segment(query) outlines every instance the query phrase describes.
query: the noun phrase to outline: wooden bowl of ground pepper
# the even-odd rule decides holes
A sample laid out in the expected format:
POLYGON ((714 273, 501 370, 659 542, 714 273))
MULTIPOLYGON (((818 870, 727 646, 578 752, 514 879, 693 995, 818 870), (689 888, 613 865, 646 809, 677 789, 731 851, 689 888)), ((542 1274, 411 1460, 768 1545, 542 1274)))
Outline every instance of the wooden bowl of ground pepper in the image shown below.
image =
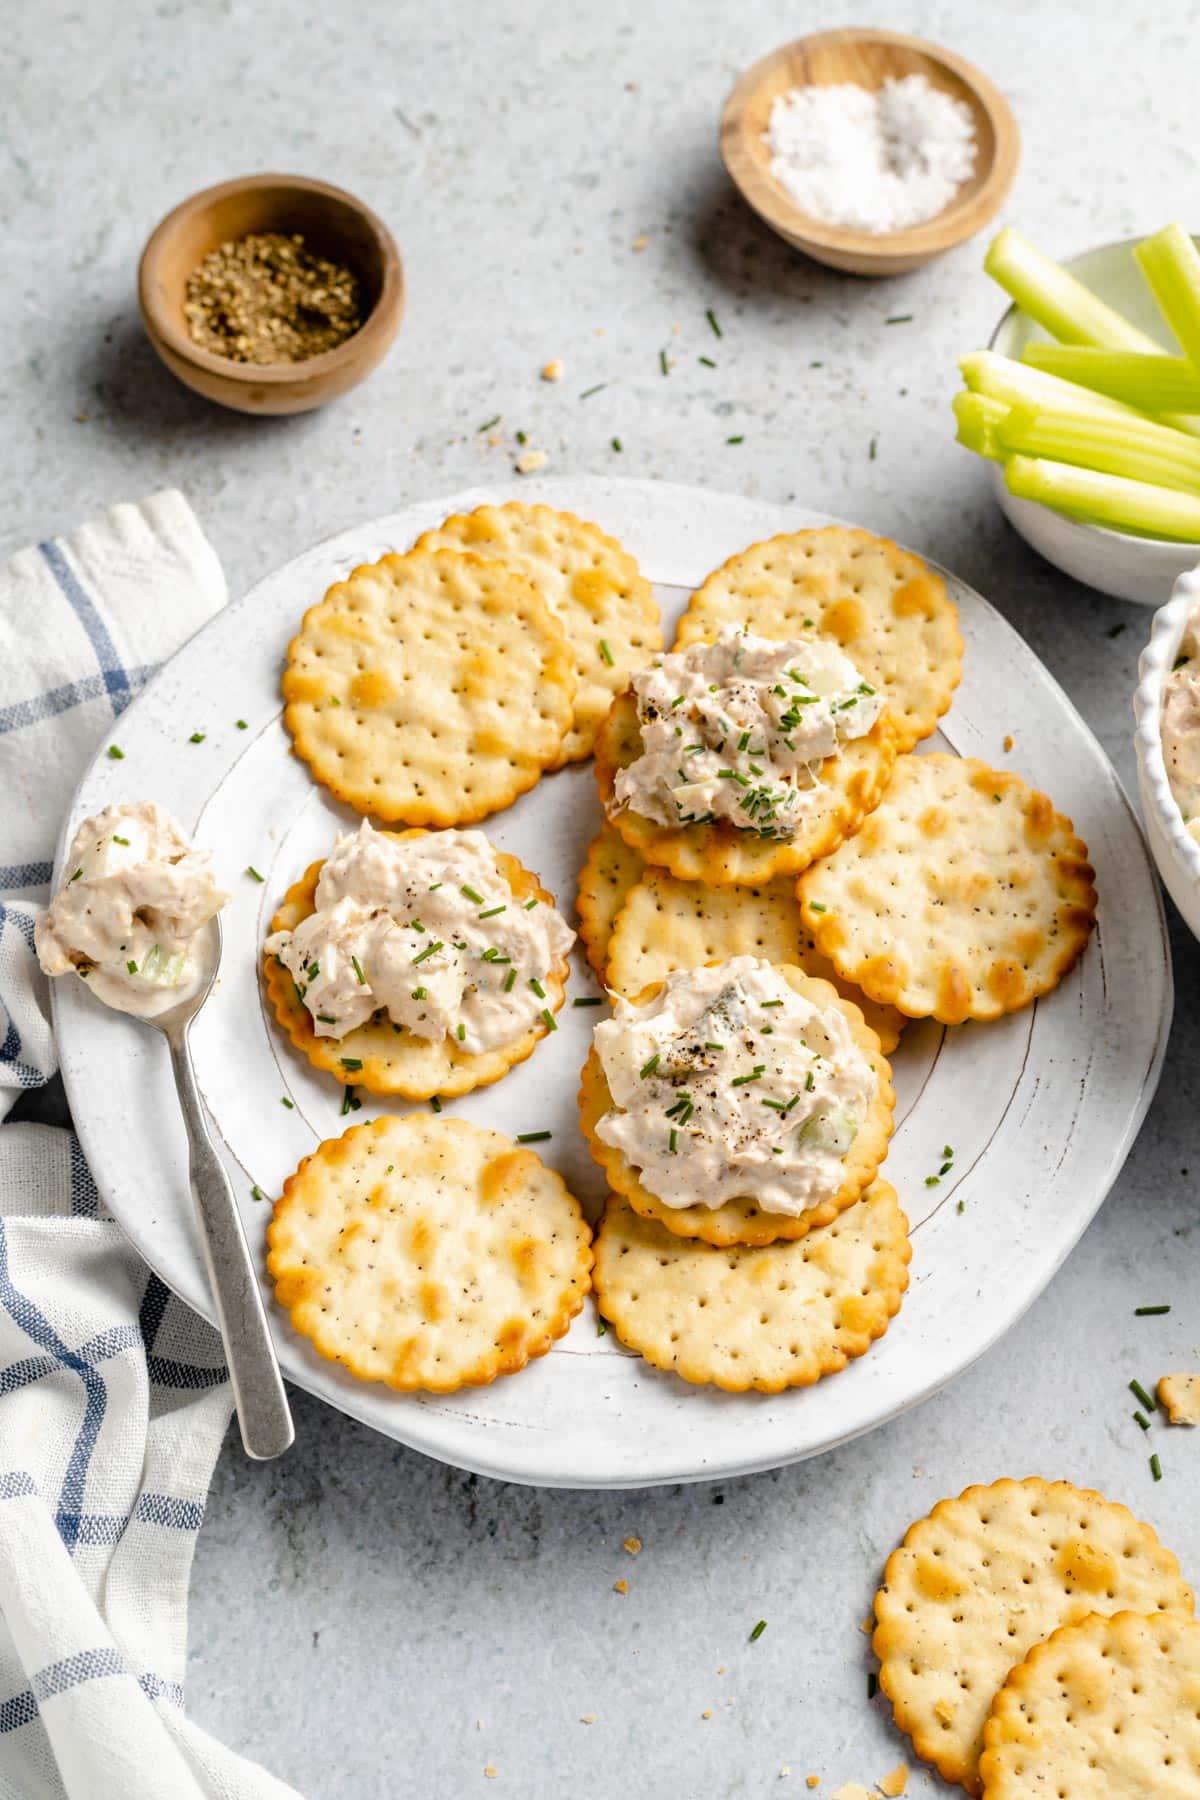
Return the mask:
POLYGON ((307 177, 267 174, 228 181, 191 196, 160 221, 147 243, 139 267, 139 305, 148 335, 162 361, 188 387, 221 405, 249 413, 277 415, 311 410, 348 391, 374 369, 392 344, 403 313, 404 287, 400 254, 390 231, 372 211, 346 191, 307 177))

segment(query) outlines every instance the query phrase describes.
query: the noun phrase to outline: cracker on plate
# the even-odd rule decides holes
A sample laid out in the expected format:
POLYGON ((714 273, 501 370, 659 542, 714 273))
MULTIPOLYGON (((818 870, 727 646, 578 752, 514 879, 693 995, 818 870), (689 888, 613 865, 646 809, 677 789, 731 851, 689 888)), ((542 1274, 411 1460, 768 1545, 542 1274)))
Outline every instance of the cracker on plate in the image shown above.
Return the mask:
POLYGON ((1162 1376, 1157 1383, 1156 1397, 1171 1424, 1191 1426, 1200 1424, 1200 1373, 1175 1372, 1162 1376))
POLYGON ((628 892, 613 924, 608 950, 607 982, 626 998, 634 996, 674 971, 749 955, 794 966, 829 983, 859 1007, 886 1055, 896 1049, 904 1019, 894 1008, 879 1005, 843 981, 820 951, 801 917, 793 883, 782 878, 753 887, 713 888, 698 882, 683 882, 664 870, 648 867, 628 892))
POLYGON ((899 759, 888 792, 855 837, 802 876, 798 888, 804 920, 841 977, 912 1017, 932 1016, 947 1024, 998 1017, 1053 989, 1081 955, 1094 922, 1097 898, 1086 846, 1049 800, 1011 772, 993 770, 981 761, 931 752, 899 759))
POLYGON ((615 777, 641 755, 642 741, 634 695, 628 691, 616 699, 595 743, 595 772, 605 812, 625 842, 650 863, 664 866, 681 879, 707 882, 712 885, 755 884, 779 875, 796 875, 837 846, 879 802, 887 786, 896 755, 894 735, 886 713, 878 719, 869 734, 848 740, 822 766, 816 797, 792 838, 769 838, 722 821, 669 828, 615 803, 615 777))
POLYGON ((1098 1614, 1059 1629, 1011 1669, 986 1721, 980 1771, 984 1800, 1025 1800, 1032 1795, 1056 1796, 1064 1800, 1144 1800, 1200 1800, 1200 1624, 1191 1619, 1123 1611, 1111 1617, 1098 1614))
POLYGON ((572 722, 558 758, 563 764, 590 755, 596 733, 615 695, 627 687, 630 674, 662 646, 661 622, 650 584, 628 551, 594 524, 548 506, 510 502, 500 506, 485 505, 468 514, 455 514, 417 540, 415 550, 457 549, 500 562, 528 577, 562 622, 573 658, 577 679, 572 722))
POLYGON ((377 564, 360 566, 309 609, 289 648, 283 680, 284 718, 296 752, 334 795, 360 811, 390 822, 444 826, 467 824, 509 804, 556 762, 571 722, 575 683, 572 657, 561 623, 528 578, 502 564, 448 551, 386 556, 377 564))
POLYGON ((902 1544, 889 1558, 875 1603, 874 1650, 880 1661, 879 1685, 892 1703, 897 1725, 910 1737, 918 1753, 975 1796, 981 1792, 978 1763, 985 1719, 1009 1669, 1058 1627, 1092 1614, 1122 1611, 1193 1613, 1192 1595, 1171 1552, 1124 1507, 1068 1483, 1029 1478, 967 1488, 957 1499, 944 1500, 910 1528, 902 1544))
POLYGON ((577 1200, 533 1152, 463 1119, 416 1114, 381 1117, 324 1143, 288 1178, 268 1229, 268 1264, 277 1300, 316 1351, 363 1381, 381 1381, 396 1389, 450 1392, 465 1385, 483 1385, 545 1354, 579 1311, 590 1285, 591 1236, 577 1200))
POLYGON ((745 624, 752 632, 778 640, 798 638, 812 631, 834 639, 864 677, 886 695, 899 751, 906 751, 935 728, 938 718, 947 711, 961 674, 962 644, 955 607, 940 576, 912 553, 862 530, 833 526, 777 536, 741 551, 708 576, 692 598, 678 628, 676 647, 714 639, 725 623, 745 624))
MULTIPOLYGON (((635 1212, 656 1222, 678 1237, 698 1238, 711 1245, 767 1245, 779 1239, 795 1240, 819 1225, 826 1225, 853 1203, 874 1178, 886 1153, 893 1126, 894 1091, 890 1067, 882 1054, 876 1034, 867 1027, 860 1009, 829 984, 789 965, 779 965, 779 974, 799 993, 821 1008, 837 1007, 846 1018, 856 1044, 876 1070, 877 1086, 874 1101, 843 1161, 845 1180, 837 1194, 795 1216, 764 1211, 751 1199, 731 1199, 712 1209, 700 1204, 673 1208, 643 1186, 638 1172, 619 1149, 601 1140, 595 1127, 612 1107, 612 1098, 598 1054, 593 1046, 582 1071, 579 1098, 581 1125, 592 1156, 605 1173, 611 1190, 624 1197, 635 1212)), ((651 1000, 657 984, 635 998, 651 1000)))
POLYGON ((698 1384, 711 1383, 733 1393, 753 1389, 770 1394, 810 1384, 843 1368, 885 1333, 907 1287, 910 1252, 906 1221, 890 1184, 878 1179, 846 1212, 800 1239, 756 1248, 739 1245, 723 1248, 673 1235, 611 1194, 597 1234, 593 1278, 600 1312, 612 1323, 621 1341, 655 1366, 698 1384))
POLYGON ((580 936, 590 965, 602 980, 606 979, 606 963, 613 924, 628 894, 643 872, 645 865, 638 853, 627 845, 607 821, 589 846, 578 882, 576 904, 580 936))
MULTIPOLYGON (((397 1028, 384 1010, 339 1039, 318 1035, 288 968, 264 950, 263 969, 266 992, 276 1018, 293 1043, 314 1066, 334 1076, 346 1086, 361 1087, 376 1095, 396 1095, 412 1100, 457 1096, 498 1081, 511 1067, 527 1059, 551 1027, 542 1017, 513 1041, 473 1055, 449 1035, 434 1041, 397 1028)), ((288 889, 271 922, 271 932, 294 929, 315 910, 315 893, 325 859, 319 859, 288 889)), ((517 898, 555 905, 554 898, 514 856, 495 850, 496 867, 517 898)), ((570 965, 564 957, 544 977, 547 1008, 552 1015, 562 1009, 570 965)), ((393 835, 401 839, 426 834, 418 828, 393 835)))

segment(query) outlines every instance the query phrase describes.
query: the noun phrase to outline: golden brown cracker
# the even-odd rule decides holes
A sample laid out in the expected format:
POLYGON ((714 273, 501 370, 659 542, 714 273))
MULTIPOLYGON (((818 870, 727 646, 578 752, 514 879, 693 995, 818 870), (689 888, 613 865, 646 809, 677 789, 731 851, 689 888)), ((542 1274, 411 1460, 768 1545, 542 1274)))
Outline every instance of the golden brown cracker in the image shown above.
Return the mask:
POLYGON ((692 598, 678 628, 676 647, 716 638, 722 626, 734 622, 775 641, 800 638, 812 631, 834 640, 869 682, 885 695, 900 753, 931 733, 948 707, 961 675, 962 644, 955 607, 940 576, 914 554, 862 530, 833 526, 781 535, 742 550, 709 576, 692 598))
POLYGON ((500 506, 484 505, 467 514, 455 514, 417 540, 415 551, 455 549, 500 562, 527 577, 561 620, 573 658, 577 681, 572 722, 558 759, 563 763, 587 757, 614 696, 627 686, 631 672, 645 664, 662 645, 661 621, 650 585, 625 547, 594 524, 548 506, 510 502, 500 506))
POLYGON ((388 822, 445 826, 467 824, 511 803, 556 762, 571 722, 575 680, 571 654, 559 619, 527 578, 502 564, 448 551, 394 555, 356 569, 309 609, 289 648, 283 680, 284 718, 295 748, 316 778, 349 805, 388 822))
POLYGON ((663 866, 680 878, 716 885, 752 885, 783 875, 797 875, 815 859, 831 852, 880 801, 889 781, 896 754, 894 736, 886 715, 879 717, 869 734, 849 740, 822 765, 814 801, 792 838, 774 840, 724 822, 667 827, 615 803, 615 774, 635 761, 643 749, 635 698, 630 691, 617 698, 595 741, 595 772, 605 812, 622 838, 648 862, 663 866))
POLYGON ((589 963, 601 980, 605 980, 608 948, 613 925, 628 894, 643 872, 645 865, 638 853, 629 847, 607 821, 590 845, 578 881, 576 904, 580 936, 589 963))
POLYGON ((808 1385, 843 1368, 885 1333, 907 1287, 910 1252, 906 1221, 890 1184, 877 1179, 858 1201, 830 1223, 799 1238, 758 1247, 719 1247, 673 1234, 637 1212, 619 1195, 610 1195, 596 1239, 594 1281, 599 1308, 623 1343, 655 1366, 698 1384, 711 1383, 733 1393, 752 1389, 769 1394, 808 1385))
POLYGON ((880 1661, 879 1685, 892 1703, 896 1721, 920 1755, 975 1796, 981 1792, 978 1763, 985 1719, 1008 1670, 1056 1628, 1096 1612, 1112 1613, 1125 1609, 1191 1614, 1194 1602, 1174 1556, 1125 1508, 1066 1482, 1030 1478, 967 1488, 957 1499, 944 1500, 909 1529, 902 1545, 890 1556, 876 1600, 873 1648, 880 1661))
MULTIPOLYGON (((700 1204, 672 1207, 642 1185, 638 1172, 619 1149, 602 1141, 595 1128, 613 1102, 598 1054, 592 1047, 581 1073, 579 1100, 581 1124, 593 1158, 604 1171, 611 1189, 627 1200, 634 1211, 681 1237, 698 1238, 711 1245, 765 1245, 780 1239, 797 1239, 818 1226, 827 1224, 853 1203, 874 1178, 886 1152, 893 1125, 894 1093, 890 1067, 858 1007, 841 996, 833 986, 789 965, 779 965, 779 974, 799 993, 821 1008, 837 1007, 846 1018, 856 1045, 876 1069, 877 1089, 871 1108, 843 1162, 845 1179, 837 1194, 795 1216, 763 1211, 752 1199, 730 1199, 713 1209, 700 1204)), ((657 984, 636 998, 647 1002, 657 990, 657 984)))
POLYGON ((394 1389, 442 1392, 488 1383, 545 1354, 579 1311, 590 1285, 591 1236, 578 1203, 555 1172, 501 1134, 456 1118, 416 1114, 381 1117, 324 1143, 288 1178, 268 1229, 268 1264, 277 1300, 316 1351, 363 1381, 382 1381, 394 1389))
MULTIPOLYGON (((527 1059, 552 1028, 542 1017, 512 1041, 472 1055, 449 1035, 434 1041, 397 1028, 384 1010, 339 1039, 318 1035, 289 970, 269 952, 263 952, 265 990, 277 1020, 297 1049, 314 1065, 350 1087, 361 1087, 376 1095, 397 1095, 412 1100, 457 1096, 498 1081, 511 1067, 527 1059)), ((316 887, 325 861, 315 861, 289 889, 271 921, 271 931, 293 930, 315 910, 316 887)), ((495 849, 496 868, 520 901, 536 898, 552 907, 556 900, 516 858, 495 849)), ((553 1015, 562 1008, 570 965, 564 957, 544 977, 547 1010, 553 1015)), ((401 839, 427 835, 419 828, 389 835, 401 839)))
POLYGON ((913 1017, 930 1016, 952 1025, 969 1018, 990 1019, 1018 1009, 1056 986, 1079 958, 1094 923, 1097 898, 1086 846, 1050 801, 1011 772, 993 770, 978 760, 932 753, 899 759, 888 792, 855 837, 802 875, 798 888, 804 921, 840 975, 877 1000, 913 1017))

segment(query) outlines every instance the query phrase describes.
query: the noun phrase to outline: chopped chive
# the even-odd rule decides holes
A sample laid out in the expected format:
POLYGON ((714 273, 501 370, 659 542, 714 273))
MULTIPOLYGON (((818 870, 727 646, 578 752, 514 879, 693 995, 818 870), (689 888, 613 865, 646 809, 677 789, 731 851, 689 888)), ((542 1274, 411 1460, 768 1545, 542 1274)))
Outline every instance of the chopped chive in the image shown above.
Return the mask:
POLYGON ((810 1070, 806 1073, 805 1090, 812 1092, 815 1084, 814 1072, 810 1070))
POLYGON ((465 1023, 461 1022, 457 1025, 456 1036, 460 1042, 464 1041, 466 1033, 465 1023))
POLYGON ((760 1619, 755 1625, 749 1635, 749 1641, 754 1642, 758 1640, 765 1631, 767 1623, 764 1619, 760 1619))
POLYGON ((1106 634, 1109 639, 1114 639, 1122 634, 1126 628, 1126 621, 1121 621, 1110 628, 1106 634))
POLYGON ((666 350, 660 350, 659 355, 659 360, 661 373, 664 377, 669 374, 670 366, 667 355, 666 350))
POLYGON ((136 973, 138 966, 136 960, 129 960, 127 963, 127 971, 130 975, 136 973))
POLYGON ((484 432, 493 428, 501 422, 502 414, 498 414, 481 424, 477 429, 477 434, 484 432))
POLYGON ((248 729, 248 723, 243 719, 239 719, 235 721, 237 729, 242 730, 248 729))
POLYGON ((527 434, 522 430, 518 430, 514 433, 517 444, 524 445, 527 441, 527 434))
POLYGON ((1135 1379, 1128 1384, 1131 1391, 1144 1409, 1149 1413, 1153 1413, 1156 1409, 1156 1401, 1152 1399, 1139 1382, 1135 1379))
POLYGON ((528 978, 528 985, 539 999, 545 999, 545 989, 537 978, 528 978))
POLYGON ((706 1041, 703 1046, 706 1051, 723 1051, 724 1045, 715 1041, 706 1041))
POLYGON ((1135 1410, 1132 1416, 1142 1430, 1148 1432, 1150 1429, 1149 1421, 1141 1410, 1135 1410))
POLYGON ((614 659, 610 647, 605 639, 602 638, 598 640, 598 648, 601 656, 606 665, 610 667, 614 666, 614 659))
POLYGON ((763 1008, 780 1008, 784 1002, 780 999, 772 999, 774 1000, 763 1001, 760 1003, 763 1008))
POLYGON ((678 1133, 676 1129, 672 1128, 669 1133, 669 1149, 670 1153, 676 1153, 677 1149, 678 1133))
POLYGON ((869 460, 876 460, 878 442, 877 437, 873 436, 870 440, 869 445, 869 460))
POLYGON ((197 744, 205 741, 206 734, 197 731, 191 734, 188 741, 193 744, 197 744))
POLYGON ((658 1066, 660 1059, 660 1053, 656 1052, 651 1057, 642 1067, 639 1073, 640 1079, 646 1079, 654 1073, 658 1066))
POLYGON ((294 1110, 294 1103, 288 1096, 281 1096, 281 1104, 289 1110, 294 1110))
POLYGON ((436 1113, 442 1112, 442 1104, 439 1096, 435 1095, 430 1098, 431 1109, 436 1113))
POLYGON ((878 1686, 877 1675, 873 1672, 868 1672, 867 1679, 867 1696, 869 1700, 874 1699, 878 1686))
POLYGON ((483 901, 483 896, 471 886, 464 884, 460 887, 460 893, 465 897, 477 905, 481 905, 483 901))
POLYGON ((79 867, 70 878, 69 885, 82 877, 83 873, 82 867, 79 867))
POLYGON ((755 1065, 750 1074, 734 1078, 730 1086, 737 1087, 749 1084, 761 1077, 765 1069, 765 1065, 755 1065))
POLYGON ((823 360, 812 360, 809 364, 809 368, 823 368, 824 364, 823 360))
POLYGON ((611 440, 611 448, 616 453, 622 453, 623 447, 620 438, 614 436, 611 440))
POLYGON ((315 1016, 319 1022, 331 1024, 336 1023, 336 1015, 319 1014, 315 1016))
POLYGON ((427 998, 427 989, 422 985, 411 991, 410 997, 415 1000, 422 1000, 427 998))
POLYGON ((129 847, 130 840, 124 837, 114 833, 111 841, 124 847, 129 847))
POLYGON ((947 1144, 943 1146, 942 1155, 943 1159, 949 1159, 953 1158, 955 1153, 952 1146, 947 1144))
POLYGON ((703 355, 698 357, 698 361, 707 367, 715 369, 717 365, 713 359, 703 355))
POLYGON ((889 315, 884 321, 885 325, 892 325, 902 323, 911 322, 913 318, 912 314, 889 315))
POLYGON ((245 873, 254 880, 259 883, 264 883, 265 877, 252 865, 247 865, 245 873))
POLYGON ((790 1108, 783 1103, 763 1096, 760 1103, 784 1115, 790 1108))
POLYGON ((727 445, 741 445, 744 441, 744 434, 735 434, 727 437, 725 441, 727 445))
POLYGON ((516 980, 516 971, 513 967, 509 972, 504 984, 504 992, 511 992, 516 980))
POLYGON ((750 741, 751 733, 747 730, 741 734, 738 746, 739 752, 746 749, 750 741))
POLYGON ((415 930, 423 935, 426 929, 423 923, 417 919, 410 922, 410 928, 415 930))
POLYGON ((1162 1477, 1162 1471, 1159 1455, 1156 1453, 1149 1458, 1149 1464, 1152 1477, 1155 1482, 1161 1481, 1162 1477))
POLYGON ((824 913, 827 909, 825 905, 819 903, 811 902, 810 905, 810 910, 819 913, 824 913))
POLYGON ((117 760, 123 760, 125 754, 117 744, 111 744, 108 749, 107 754, 110 759, 117 760))
POLYGON ((532 910, 538 903, 538 899, 536 896, 525 903, 524 910, 532 910))
POLYGON ((524 1144, 548 1140, 552 1138, 552 1133, 549 1129, 518 1134, 516 1140, 517 1144, 524 1144))
POLYGON ((706 319, 715 337, 719 339, 723 337, 723 332, 721 327, 715 316, 714 312, 711 308, 706 310, 706 319))
POLYGON ((956 1210, 957 1214, 962 1214, 965 1210, 965 1201, 961 1198, 957 1201, 956 1210))
POLYGON ((438 890, 443 884, 441 881, 431 884, 428 891, 431 893, 438 890))
POLYGON ((258 1184, 254 1184, 251 1189, 251 1195, 253 1200, 260 1202, 265 1198, 258 1184))
POLYGON ((938 1173, 940 1177, 944 1176, 952 1169, 952 1161, 946 1161, 940 1167, 938 1173))
POLYGON ((343 1068, 349 1071, 357 1071, 363 1069, 362 1059, 342 1057, 340 1061, 343 1068))
POLYGON ((540 1015, 548 1030, 552 1032, 557 1031, 558 1027, 553 1014, 549 1008, 543 1008, 540 1015))
POLYGON ((1168 1314, 1172 1307, 1168 1304, 1157 1304, 1159 1305, 1142 1306, 1134 1309, 1134 1317, 1159 1316, 1168 1314))
POLYGON ((602 1336, 606 1335, 607 1329, 606 1322, 601 1318, 597 1318, 597 1336, 602 1336))
POLYGON ((480 920, 484 920, 500 914, 507 910, 506 904, 501 904, 480 912, 478 916, 480 920))
POLYGON ((578 396, 580 400, 584 400, 601 391, 610 384, 603 382, 590 387, 582 392, 578 396))
POLYGON ((603 1000, 601 996, 582 996, 573 998, 572 1005, 577 1008, 598 1006, 602 1004, 603 1000))
POLYGON ((413 967, 418 965, 437 952, 444 948, 443 942, 435 939, 423 949, 413 960, 413 967))
MULTIPOLYGON (((358 984, 365 985, 365 978, 360 964, 356 956, 352 955, 351 960, 358 984)), ((420 961, 420 956, 415 960, 420 961)))
POLYGON ((936 1175, 926 1176, 924 1183, 927 1187, 933 1187, 940 1184, 940 1177, 936 1175))

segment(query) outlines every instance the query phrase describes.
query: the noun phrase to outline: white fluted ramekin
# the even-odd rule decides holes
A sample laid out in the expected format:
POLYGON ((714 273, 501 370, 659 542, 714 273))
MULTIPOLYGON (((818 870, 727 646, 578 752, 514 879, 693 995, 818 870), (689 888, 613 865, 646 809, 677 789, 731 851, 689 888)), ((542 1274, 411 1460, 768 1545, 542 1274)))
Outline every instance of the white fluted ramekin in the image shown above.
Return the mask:
POLYGON ((1200 938, 1200 846, 1184 825, 1182 814, 1170 788, 1161 738, 1161 710, 1164 683, 1175 662, 1188 618, 1200 599, 1200 565, 1177 578, 1170 600, 1155 613, 1149 640, 1139 659, 1139 682, 1134 696, 1135 742, 1140 799, 1147 838, 1162 881, 1193 934, 1200 938))

